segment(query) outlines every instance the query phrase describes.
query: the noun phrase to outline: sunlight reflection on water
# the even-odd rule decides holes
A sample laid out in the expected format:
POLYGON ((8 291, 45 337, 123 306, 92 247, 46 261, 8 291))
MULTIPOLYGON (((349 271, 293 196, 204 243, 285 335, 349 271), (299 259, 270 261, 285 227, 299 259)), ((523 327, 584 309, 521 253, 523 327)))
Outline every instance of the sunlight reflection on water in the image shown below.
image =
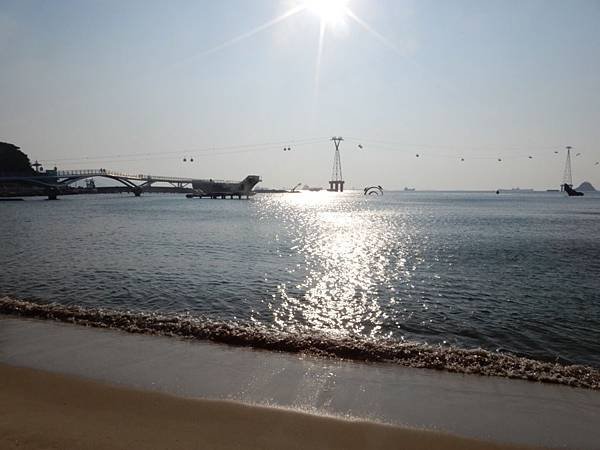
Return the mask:
POLYGON ((409 283, 414 269, 407 264, 407 246, 412 240, 411 228, 402 217, 402 210, 391 214, 383 214, 377 210, 377 199, 370 198, 357 202, 355 196, 337 197, 327 193, 280 196, 265 199, 268 203, 267 209, 284 220, 292 245, 292 250, 302 257, 303 275, 300 282, 294 286, 283 283, 279 284, 277 295, 279 302, 273 309, 274 322, 282 329, 298 331, 299 326, 335 335, 392 336, 392 330, 384 330, 384 325, 389 319, 388 307, 398 301, 395 292, 397 283, 409 283))

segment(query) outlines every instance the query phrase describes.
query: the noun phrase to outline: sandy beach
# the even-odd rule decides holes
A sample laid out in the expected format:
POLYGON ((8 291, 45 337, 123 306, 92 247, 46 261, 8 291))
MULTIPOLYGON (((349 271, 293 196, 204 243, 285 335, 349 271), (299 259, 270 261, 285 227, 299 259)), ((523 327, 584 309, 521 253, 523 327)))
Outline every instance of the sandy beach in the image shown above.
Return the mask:
POLYGON ((181 398, 160 393, 141 391, 112 386, 79 378, 4 365, 0 366, 0 402, 3 406, 0 413, 0 447, 5 449, 90 448, 136 448, 279 449, 330 449, 399 448, 422 449, 514 449, 526 447, 506 446, 432 432, 408 429, 380 424, 323 417, 280 409, 251 406, 225 401, 213 401, 181 398))
POLYGON ((600 399, 597 391, 490 377, 456 375, 443 372, 261 351, 205 342, 143 335, 0 315, 0 448, 192 448, 499 448, 503 445, 543 448, 597 449, 597 421, 600 399))

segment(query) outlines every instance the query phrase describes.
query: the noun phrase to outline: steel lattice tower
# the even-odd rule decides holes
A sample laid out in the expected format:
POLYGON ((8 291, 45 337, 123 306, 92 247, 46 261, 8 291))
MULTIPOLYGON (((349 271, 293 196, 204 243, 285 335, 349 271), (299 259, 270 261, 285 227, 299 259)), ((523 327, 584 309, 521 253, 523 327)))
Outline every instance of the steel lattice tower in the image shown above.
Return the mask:
POLYGON ((566 150, 567 148, 567 153, 564 172, 563 175, 563 183, 561 186, 561 190, 564 190, 564 186, 567 185, 571 188, 573 186, 572 177, 571 164, 571 160, 570 151, 572 147, 567 145, 566 150))
POLYGON ((331 139, 334 143, 335 147, 334 160, 333 164, 331 180, 329 181, 330 187, 329 191, 343 192, 344 183, 342 174, 341 161, 339 150, 340 143, 344 139, 341 137, 332 137, 331 139))

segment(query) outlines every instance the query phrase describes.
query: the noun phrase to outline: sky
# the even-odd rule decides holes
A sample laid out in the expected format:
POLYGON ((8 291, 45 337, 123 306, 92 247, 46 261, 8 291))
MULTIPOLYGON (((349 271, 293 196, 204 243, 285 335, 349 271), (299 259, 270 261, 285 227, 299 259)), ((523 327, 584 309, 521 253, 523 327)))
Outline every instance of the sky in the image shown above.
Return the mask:
POLYGON ((0 0, 0 140, 18 145, 30 158, 61 169, 103 168, 133 173, 236 180, 251 174, 261 175, 265 187, 291 187, 300 182, 325 187, 331 176, 334 152, 331 136, 345 137, 340 147, 343 175, 348 188, 378 184, 387 189, 436 189, 557 188, 562 181, 566 145, 572 146, 574 184, 587 180, 600 189, 600 41, 600 1, 509 0, 497 1, 328 0, 345 4, 332 15, 323 13, 322 5, 299 0, 143 1, 82 0, 64 1, 0 0))

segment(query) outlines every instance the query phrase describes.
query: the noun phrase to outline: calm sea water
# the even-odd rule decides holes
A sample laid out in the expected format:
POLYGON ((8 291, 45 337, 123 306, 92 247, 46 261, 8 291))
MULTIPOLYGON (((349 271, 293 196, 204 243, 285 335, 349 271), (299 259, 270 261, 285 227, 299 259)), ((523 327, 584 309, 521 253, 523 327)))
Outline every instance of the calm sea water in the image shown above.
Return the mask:
POLYGON ((58 202, 32 200, 0 204, 0 294, 21 299, 124 310, 182 313, 296 333, 321 333, 370 339, 381 338, 502 351, 541 360, 600 366, 600 195, 570 198, 557 194, 424 193, 387 193, 380 197, 364 197, 361 192, 306 194, 259 195, 249 200, 190 200, 178 195, 111 196, 107 195, 62 197, 58 202))

